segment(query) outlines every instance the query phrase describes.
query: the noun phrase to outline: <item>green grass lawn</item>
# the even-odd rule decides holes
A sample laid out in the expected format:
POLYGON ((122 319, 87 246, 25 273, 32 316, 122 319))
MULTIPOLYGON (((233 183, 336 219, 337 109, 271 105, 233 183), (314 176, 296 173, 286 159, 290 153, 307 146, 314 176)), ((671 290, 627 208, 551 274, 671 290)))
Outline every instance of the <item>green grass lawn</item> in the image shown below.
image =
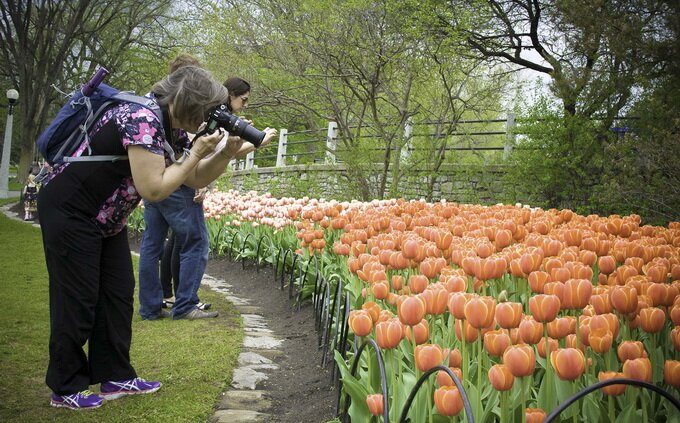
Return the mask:
MULTIPOLYGON (((219 318, 194 321, 164 319, 156 321, 142 321, 137 313, 138 305, 136 301, 133 323, 132 361, 139 375, 149 380, 161 380, 164 387, 156 394, 126 397, 106 403, 97 410, 77 411, 49 407, 50 389, 43 383, 48 357, 47 351, 49 331, 48 280, 44 260, 40 230, 24 223, 12 220, 0 213, 0 265, 2 269, 0 280, 0 297, 2 304, 0 315, 0 422, 204 422, 212 413, 221 393, 227 389, 241 348, 243 333, 240 316, 231 303, 227 302, 224 297, 209 290, 201 290, 200 297, 203 301, 213 303, 213 307, 221 313, 219 318)), ((0 205, 17 200, 0 200, 0 205)), ((97 392, 100 387, 92 385, 91 390, 97 392)))

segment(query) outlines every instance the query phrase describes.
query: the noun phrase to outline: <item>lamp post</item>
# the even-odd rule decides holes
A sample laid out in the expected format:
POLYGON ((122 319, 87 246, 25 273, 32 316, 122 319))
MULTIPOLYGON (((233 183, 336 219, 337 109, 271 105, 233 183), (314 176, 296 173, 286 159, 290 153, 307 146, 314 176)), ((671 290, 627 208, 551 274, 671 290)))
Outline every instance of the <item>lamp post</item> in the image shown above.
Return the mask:
POLYGON ((0 165, 0 198, 8 198, 9 196, 8 186, 10 157, 11 153, 11 141, 13 118, 13 108, 19 96, 18 90, 13 89, 9 89, 6 94, 8 101, 8 112, 4 138, 2 159, 0 165))

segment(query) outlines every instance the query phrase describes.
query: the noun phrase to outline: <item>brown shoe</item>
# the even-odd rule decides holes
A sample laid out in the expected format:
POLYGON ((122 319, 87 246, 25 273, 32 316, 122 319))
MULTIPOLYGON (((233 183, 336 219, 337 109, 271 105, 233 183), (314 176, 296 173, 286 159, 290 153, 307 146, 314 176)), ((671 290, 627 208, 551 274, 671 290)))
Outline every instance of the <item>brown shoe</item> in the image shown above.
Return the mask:
POLYGON ((190 320, 194 320, 206 318, 214 318, 219 316, 219 313, 217 311, 213 311, 209 312, 201 310, 197 308, 194 308, 194 309, 182 317, 182 318, 190 320))

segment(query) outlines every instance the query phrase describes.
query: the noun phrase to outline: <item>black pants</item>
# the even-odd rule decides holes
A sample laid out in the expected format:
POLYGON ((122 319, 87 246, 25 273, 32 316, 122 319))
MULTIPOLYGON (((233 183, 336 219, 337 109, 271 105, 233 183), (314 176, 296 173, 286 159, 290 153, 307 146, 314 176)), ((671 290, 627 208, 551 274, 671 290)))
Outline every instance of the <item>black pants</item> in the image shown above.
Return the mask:
POLYGON ((58 395, 72 394, 87 389, 89 385, 109 381, 119 381, 136 377, 136 373, 130 363, 131 324, 133 311, 134 277, 126 229, 111 237, 105 237, 87 218, 57 210, 51 207, 51 201, 40 198, 39 203, 44 247, 49 279, 51 334, 49 344, 49 363, 45 383, 58 395), (88 355, 82 348, 88 342, 88 355))
POLYGON ((171 231, 165 243, 160 264, 160 279, 163 291, 163 297, 168 298, 173 297, 178 285, 179 279, 180 247, 179 242, 176 242, 176 238, 173 232, 171 231))

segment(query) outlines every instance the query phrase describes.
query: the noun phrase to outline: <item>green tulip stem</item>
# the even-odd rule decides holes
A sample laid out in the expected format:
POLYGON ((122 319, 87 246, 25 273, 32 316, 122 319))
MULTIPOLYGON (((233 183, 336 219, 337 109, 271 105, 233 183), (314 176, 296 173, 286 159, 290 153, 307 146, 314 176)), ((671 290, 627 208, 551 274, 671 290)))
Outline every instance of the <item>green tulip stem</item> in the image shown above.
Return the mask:
POLYGON ((475 410, 477 418, 481 418, 482 412, 481 396, 482 386, 482 380, 483 354, 482 341, 481 336, 477 339, 478 349, 477 372, 477 389, 478 393, 477 398, 475 410))
POLYGON ((427 411, 429 422, 429 423, 433 423, 433 414, 432 410, 433 406, 433 383, 434 383, 431 378, 430 379, 427 383, 427 393, 428 407, 427 411))
MULTIPOLYGON (((411 331, 413 348, 413 361, 415 369, 415 377, 417 381, 420 376, 420 372, 418 369, 416 362, 416 351, 417 343, 416 341, 414 327, 411 327, 411 331)), ((416 409, 415 414, 413 421, 418 423, 419 412, 418 411, 420 408, 419 399, 419 395, 420 394, 416 393, 415 400, 415 405, 410 409, 412 410, 416 409)))
POLYGON ((608 411, 609 419, 610 423, 614 423, 615 421, 615 416, 614 399, 612 395, 608 395, 608 411))
MULTIPOLYGON (((576 382, 576 380, 575 379, 572 383, 572 391, 574 395, 576 395, 578 391, 578 386, 576 382)), ((572 423, 577 423, 578 421, 578 412, 574 413, 572 421, 574 422, 572 423)), ((577 403, 577 409, 580 409, 580 405, 578 400, 577 403)))
POLYGON ((545 346, 546 356, 546 374, 545 374, 547 386, 547 403, 542 405, 545 410, 549 410, 553 408, 553 386, 554 384, 552 378, 552 366, 550 357, 551 351, 549 345, 549 339, 547 329, 547 324, 544 323, 543 327, 544 333, 545 346))
POLYGON ((501 409, 501 422, 504 423, 508 421, 507 416, 507 403, 508 391, 507 390, 501 392, 501 405, 500 403, 501 409))
POLYGON ((522 407, 521 414, 522 418, 521 419, 522 423, 526 423, 526 415, 527 399, 526 386, 527 384, 525 380, 529 378, 525 376, 521 378, 521 409, 522 407))

